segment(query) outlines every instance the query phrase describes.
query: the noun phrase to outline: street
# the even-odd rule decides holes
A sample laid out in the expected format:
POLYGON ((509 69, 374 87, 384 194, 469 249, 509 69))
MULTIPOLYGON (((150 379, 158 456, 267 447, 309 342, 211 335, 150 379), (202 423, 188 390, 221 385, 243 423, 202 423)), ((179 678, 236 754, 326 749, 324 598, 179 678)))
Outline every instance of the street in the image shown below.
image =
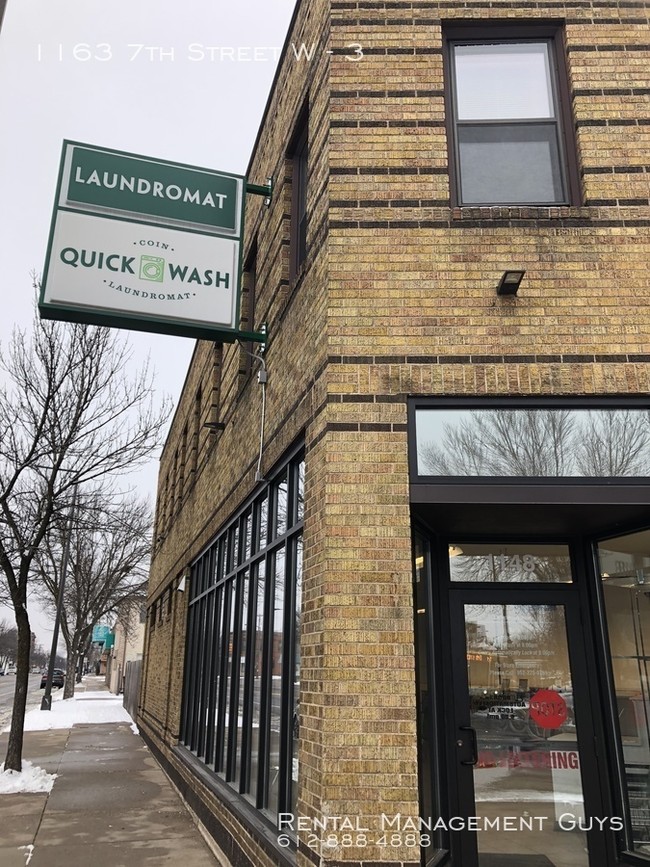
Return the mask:
MULTIPOLYGON (((16 679, 15 675, 5 675, 0 678, 0 732, 10 724, 16 679)), ((42 693, 40 689, 40 685, 41 673, 29 674, 29 685, 27 699, 27 708, 28 710, 40 704, 42 693)))

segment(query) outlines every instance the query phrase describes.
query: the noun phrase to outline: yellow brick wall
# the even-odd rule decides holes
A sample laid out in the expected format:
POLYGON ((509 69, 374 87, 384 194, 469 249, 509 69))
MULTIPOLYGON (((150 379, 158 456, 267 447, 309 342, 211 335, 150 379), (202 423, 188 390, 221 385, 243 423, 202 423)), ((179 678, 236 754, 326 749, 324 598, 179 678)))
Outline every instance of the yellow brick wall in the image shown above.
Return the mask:
MULTIPOLYGON (((648 13, 641 2, 622 5, 493 2, 467 8, 458 2, 311 2, 300 4, 292 41, 319 44, 311 63, 285 55, 252 163, 251 182, 274 176, 275 190, 270 208, 251 198, 247 213, 247 244, 258 243, 255 328, 269 324, 267 425, 263 467, 266 473, 296 439, 304 435, 306 447, 299 814, 316 818, 345 814, 372 826, 380 813, 418 816, 411 567, 406 431, 407 395, 647 394, 650 347, 648 256, 650 249, 650 62, 648 13), (442 22, 469 20, 563 21, 581 189, 580 206, 545 208, 451 208, 442 55, 442 22), (285 154, 304 100, 309 100, 309 253, 306 272, 293 282, 289 276, 290 165, 285 154), (495 286, 507 267, 527 270, 517 298, 496 297, 495 286)), ((150 602, 181 573, 253 490, 262 395, 254 373, 243 376, 240 349, 226 345, 221 358, 217 420, 225 422, 224 432, 203 431, 201 461, 157 547, 151 575, 150 602)), ((161 492, 195 408, 195 390, 214 375, 214 347, 200 342, 161 463, 161 492)), ((322 863, 419 863, 418 848, 357 847, 325 849, 322 863)), ((176 659, 171 692, 179 695, 182 676, 182 605, 173 640, 161 630, 150 635, 151 650, 164 656, 172 641, 176 659)), ((144 704, 162 715, 170 683, 149 679, 144 704)), ((158 738, 169 745, 180 721, 177 697, 158 738)), ((302 834, 299 865, 316 863, 302 834)), ((206 793, 225 823, 234 820, 206 793)), ((260 864, 272 863, 249 843, 260 864)))

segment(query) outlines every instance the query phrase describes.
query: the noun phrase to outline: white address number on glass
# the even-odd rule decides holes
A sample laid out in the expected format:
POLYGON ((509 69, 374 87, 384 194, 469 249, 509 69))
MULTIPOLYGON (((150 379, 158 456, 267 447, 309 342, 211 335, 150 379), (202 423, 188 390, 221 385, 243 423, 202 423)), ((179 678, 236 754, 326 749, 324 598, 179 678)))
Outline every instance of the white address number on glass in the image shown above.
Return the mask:
POLYGON ((522 571, 530 573, 534 572, 536 565, 535 556, 528 554, 521 555, 517 554, 511 555, 500 554, 498 557, 499 566, 501 571, 522 571))

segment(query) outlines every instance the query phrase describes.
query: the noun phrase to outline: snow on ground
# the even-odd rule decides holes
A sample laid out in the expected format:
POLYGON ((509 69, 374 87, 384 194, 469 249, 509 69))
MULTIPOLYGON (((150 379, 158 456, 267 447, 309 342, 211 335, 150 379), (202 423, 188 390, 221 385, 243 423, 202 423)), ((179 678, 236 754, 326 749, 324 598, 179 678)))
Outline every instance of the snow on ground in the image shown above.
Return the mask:
POLYGON ((51 792, 57 774, 49 774, 41 768, 33 765, 30 761, 22 760, 22 772, 17 772, 12 770, 4 771, 4 763, 0 764, 0 794, 51 792))
MULTIPOLYGON (((122 722, 129 723, 134 734, 140 733, 122 704, 123 697, 104 690, 85 690, 80 690, 73 698, 63 700, 61 691, 52 697, 51 711, 42 711, 39 707, 26 713, 24 731, 39 731, 53 729, 67 729, 76 724, 97 724, 113 722, 122 722)), ((21 773, 10 770, 4 772, 4 763, 0 765, 0 794, 50 792, 57 774, 51 774, 23 759, 21 773)))
POLYGON ((58 695, 54 696, 50 711, 33 710, 26 714, 24 730, 29 731, 68 728, 76 724, 84 724, 118 722, 133 723, 132 719, 122 705, 123 697, 103 690, 81 692, 70 699, 62 700, 58 695))

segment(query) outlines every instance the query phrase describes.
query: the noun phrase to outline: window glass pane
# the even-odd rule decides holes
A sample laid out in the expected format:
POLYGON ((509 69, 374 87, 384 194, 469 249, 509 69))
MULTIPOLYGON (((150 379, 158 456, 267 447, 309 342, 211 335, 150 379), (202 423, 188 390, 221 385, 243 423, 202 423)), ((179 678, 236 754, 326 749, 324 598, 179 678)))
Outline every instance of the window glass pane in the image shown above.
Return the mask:
POLYGON ((267 803, 269 812, 273 817, 277 814, 280 777, 280 745, 282 689, 283 633, 285 586, 285 551, 282 547, 275 554, 275 587, 273 613, 271 659, 271 695, 268 761, 268 794, 267 803))
POLYGON ((219 548, 218 544, 214 544, 212 548, 210 553, 211 559, 211 577, 210 581, 211 585, 215 585, 219 579, 219 548))
POLYGON ((297 809, 298 773, 299 769, 298 758, 300 707, 299 706, 300 690, 300 631, 302 584, 302 565, 303 543, 300 536, 296 541, 295 605, 294 622, 294 663, 293 686, 292 735, 291 799, 291 812, 297 816, 297 809))
POLYGON ((202 644, 202 652, 205 659, 203 670, 203 683, 201 689, 201 720, 199 728, 199 737, 197 747, 197 755, 201 757, 207 755, 206 748, 209 738, 210 714, 211 706, 210 687, 212 676, 213 659, 211 642, 214 625, 214 612, 215 596, 213 592, 206 595, 204 600, 206 612, 202 644))
MULTIPOLYGON (((207 711, 206 702, 204 691, 205 683, 206 655, 205 645, 202 641, 198 649, 198 655, 196 673, 196 701, 197 707, 191 748, 198 753, 202 736, 202 730, 205 724, 207 711)), ((198 626, 200 635, 204 635, 206 627, 206 597, 203 597, 196 603, 199 607, 199 617, 198 626)))
POLYGON ((232 531, 232 555, 231 568, 234 568, 239 563, 240 533, 239 523, 238 521, 232 531))
POLYGON ((247 561, 251 555, 252 533, 252 513, 250 510, 245 518, 243 530, 245 534, 245 545, 243 561, 247 561))
POLYGON ((457 127, 459 145, 461 196, 464 204, 498 204, 553 203, 564 201, 564 195, 555 124, 499 124, 495 125, 461 125, 457 127))
POLYGON ((227 536, 224 534, 219 543, 219 557, 220 561, 219 570, 219 580, 223 580, 227 572, 227 555, 228 545, 227 536))
POLYGON ((623 787, 628 800, 634 851, 645 854, 650 853, 650 811, 648 807, 648 793, 650 786, 650 636, 650 530, 603 542, 598 547, 599 559, 614 680, 625 775, 623 787))
POLYGON ((275 537, 282 535, 287 530, 288 504, 288 482, 286 477, 276 486, 275 519, 274 523, 275 537))
POLYGON ((208 737, 206 745, 206 763, 211 765, 214 761, 214 752, 216 741, 216 718, 220 679, 221 661, 221 642, 223 585, 215 591, 214 616, 214 622, 211 651, 212 659, 212 667, 208 700, 208 737))
POLYGON ((238 710, 235 730, 236 744, 235 773, 234 777, 235 785, 239 787, 242 761, 242 738, 245 710, 245 698, 248 691, 246 680, 247 625, 248 621, 249 575, 247 569, 242 578, 242 601, 239 652, 239 693, 237 705, 238 710))
POLYGON ((424 475, 478 477, 482 476, 563 477, 636 477, 650 475, 650 413, 644 409, 568 409, 538 408, 485 410, 459 409, 421 409, 416 412, 416 428, 418 473, 424 475))
POLYGON ((224 537, 224 557, 223 561, 224 567, 224 576, 229 574, 232 570, 233 562, 232 553, 234 542, 234 536, 235 528, 231 528, 224 537))
MULTIPOLYGON (((191 570, 189 586, 190 600, 191 602, 200 592, 200 569, 201 567, 200 562, 193 565, 191 570)), ((155 618, 153 618, 153 622, 155 622, 155 618)))
POLYGON ((571 567, 568 547, 564 545, 516 544, 474 544, 461 541, 449 544, 449 557, 451 581, 502 583, 564 583, 572 581, 571 567))
POLYGON ((181 741, 190 748, 192 726, 195 709, 195 700, 194 677, 196 654, 196 640, 197 630, 195 625, 198 611, 197 605, 190 604, 188 611, 186 651, 184 678, 184 688, 183 711, 181 729, 181 741))
POLYGON ((454 48, 457 100, 457 118, 461 120, 534 118, 550 118, 554 115, 548 47, 547 43, 501 43, 503 44, 459 45, 454 48))
POLYGON ((225 771, 228 752, 230 715, 230 697, 231 693, 234 635, 235 601, 234 582, 232 582, 227 595, 227 607, 224 611, 224 624, 225 628, 224 641, 224 652, 226 659, 224 691, 224 702, 222 706, 222 716, 219 727, 221 735, 221 749, 218 758, 217 770, 225 771))
POLYGON ((475 815, 490 817, 490 826, 479 821, 477 840, 480 865, 541 864, 587 867, 589 861, 583 828, 589 827, 585 812, 578 736, 581 719, 575 713, 573 673, 569 657, 565 613, 562 604, 468 604, 464 605, 467 673, 470 709, 470 726, 474 729, 477 761, 473 766, 475 815), (539 821, 518 836, 511 833, 504 819, 511 815, 539 817, 539 821), (575 822, 575 830, 569 833, 560 832, 569 815, 575 822))
POLYGON ((303 459, 298 466, 298 501, 297 505, 298 511, 298 521, 302 521, 304 516, 304 479, 305 463, 303 459))
POLYGON ((224 732, 224 694, 226 689, 227 677, 225 673, 229 641, 231 608, 233 602, 230 590, 230 583, 226 582, 220 586, 221 596, 221 604, 218 652, 218 688, 215 694, 217 703, 215 727, 216 738, 215 743, 215 768, 218 772, 223 766, 224 744, 225 737, 224 732))
POLYGON ((266 547, 268 536, 268 493, 259 505, 259 543, 256 550, 262 550, 266 547))
POLYGON ((255 614, 255 625, 254 644, 252 658, 252 672, 253 680, 252 693, 250 767, 248 784, 243 790, 256 794, 259 769, 259 753, 262 695, 263 665, 264 633, 265 568, 265 564, 262 560, 254 573, 254 587, 252 591, 256 593, 255 614))

